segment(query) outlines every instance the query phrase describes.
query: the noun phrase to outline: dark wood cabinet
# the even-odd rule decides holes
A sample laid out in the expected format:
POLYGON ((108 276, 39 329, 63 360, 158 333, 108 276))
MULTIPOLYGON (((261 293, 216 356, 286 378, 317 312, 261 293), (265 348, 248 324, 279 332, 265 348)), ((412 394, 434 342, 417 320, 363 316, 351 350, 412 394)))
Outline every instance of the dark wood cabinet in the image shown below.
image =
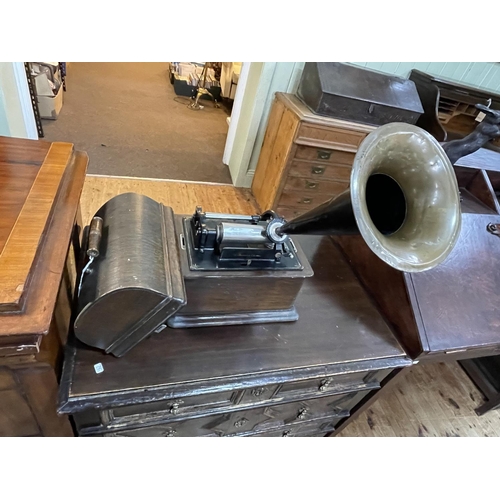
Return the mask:
POLYGON ((357 280, 333 240, 327 237, 298 237, 316 275, 306 280, 296 302, 300 320, 292 323, 197 328, 187 330, 167 328, 142 342, 120 359, 85 346, 73 338, 68 345, 60 391, 60 412, 72 414, 80 435, 109 436, 279 436, 283 437, 327 435, 346 422, 351 414, 377 394, 385 381, 411 362, 357 280))

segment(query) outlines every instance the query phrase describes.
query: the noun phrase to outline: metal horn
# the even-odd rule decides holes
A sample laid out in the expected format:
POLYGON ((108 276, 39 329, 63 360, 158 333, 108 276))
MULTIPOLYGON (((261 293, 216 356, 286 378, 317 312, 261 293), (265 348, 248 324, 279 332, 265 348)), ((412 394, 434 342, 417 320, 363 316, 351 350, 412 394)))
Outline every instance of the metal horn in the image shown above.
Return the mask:
POLYGON ((461 219, 459 188, 451 162, 440 144, 427 132, 416 126, 403 123, 392 123, 382 126, 367 136, 360 146, 354 160, 349 189, 335 198, 288 222, 279 229, 282 234, 347 234, 360 233, 371 250, 389 265, 402 271, 413 272, 429 270, 442 262, 452 250, 460 233, 461 219))

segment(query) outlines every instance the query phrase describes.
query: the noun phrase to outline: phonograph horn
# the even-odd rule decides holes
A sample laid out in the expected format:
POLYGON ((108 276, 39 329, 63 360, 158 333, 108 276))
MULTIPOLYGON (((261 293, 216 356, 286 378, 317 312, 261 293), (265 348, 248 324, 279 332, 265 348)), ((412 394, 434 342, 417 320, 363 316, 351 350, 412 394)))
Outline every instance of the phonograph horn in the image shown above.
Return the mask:
POLYGON ((280 229, 280 233, 293 234, 347 234, 360 233, 371 250, 384 261, 396 269, 409 272, 423 271, 433 268, 444 260, 452 250, 460 233, 461 217, 459 188, 451 162, 438 142, 427 132, 416 126, 404 123, 392 123, 382 126, 367 136, 360 146, 354 160, 349 189, 337 197, 286 223, 280 229))

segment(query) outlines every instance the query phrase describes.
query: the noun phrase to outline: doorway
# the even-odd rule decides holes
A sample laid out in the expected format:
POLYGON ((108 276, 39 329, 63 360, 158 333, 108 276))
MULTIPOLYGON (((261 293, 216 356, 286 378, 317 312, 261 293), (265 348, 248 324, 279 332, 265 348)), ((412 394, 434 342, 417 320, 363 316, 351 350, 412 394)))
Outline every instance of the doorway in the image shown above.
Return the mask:
POLYGON ((228 118, 231 112, 231 101, 223 101, 220 107, 215 107, 213 100, 204 100, 202 110, 192 110, 187 107, 190 99, 177 96, 169 77, 169 63, 68 63, 63 106, 57 120, 43 120, 44 140, 73 142, 76 149, 86 151, 90 159, 88 174, 93 174, 222 183, 232 183, 229 169, 222 161, 228 130, 228 118))

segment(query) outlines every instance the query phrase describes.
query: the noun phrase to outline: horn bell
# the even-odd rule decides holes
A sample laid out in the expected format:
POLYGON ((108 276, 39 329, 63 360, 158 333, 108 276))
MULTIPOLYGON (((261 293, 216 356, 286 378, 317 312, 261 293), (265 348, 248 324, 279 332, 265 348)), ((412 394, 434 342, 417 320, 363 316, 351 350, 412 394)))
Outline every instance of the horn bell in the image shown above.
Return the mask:
POLYGON ((283 233, 296 234, 351 234, 354 230, 358 230, 371 250, 386 263, 401 271, 414 272, 429 270, 445 260, 454 247, 460 233, 461 223, 460 197, 457 180, 451 163, 443 149, 434 137, 419 127, 404 123, 388 123, 369 134, 361 144, 354 159, 349 190, 305 214, 285 224, 281 229, 283 233))

